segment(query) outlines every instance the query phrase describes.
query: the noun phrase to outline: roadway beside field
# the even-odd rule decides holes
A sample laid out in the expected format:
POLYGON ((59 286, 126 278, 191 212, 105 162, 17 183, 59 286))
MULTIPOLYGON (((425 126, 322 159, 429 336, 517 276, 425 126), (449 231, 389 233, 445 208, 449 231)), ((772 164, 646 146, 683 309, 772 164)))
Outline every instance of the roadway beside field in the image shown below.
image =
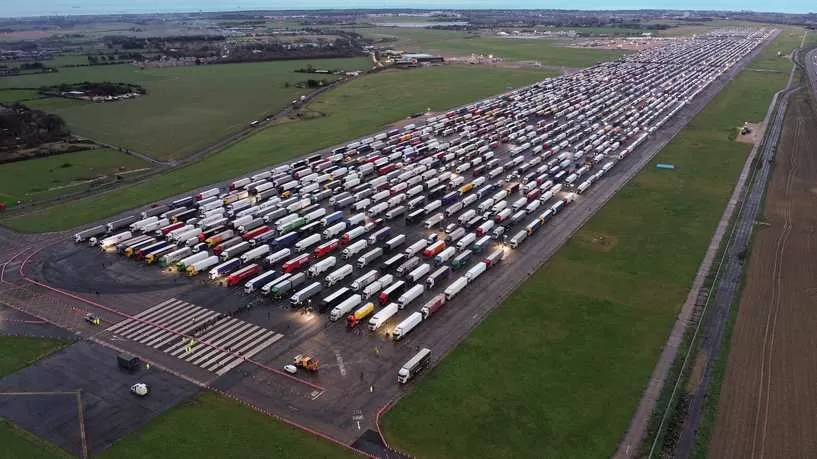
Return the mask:
POLYGON ((817 378, 809 353, 801 350, 809 348, 813 340, 811 330, 817 318, 810 307, 813 281, 817 268, 811 240, 816 226, 813 183, 817 178, 817 163, 813 154, 813 145, 817 144, 817 119, 813 99, 802 92, 793 97, 775 159, 775 165, 765 203, 765 208, 752 242, 746 279, 729 345, 729 356, 721 389, 716 421, 710 445, 710 453, 717 457, 784 456, 809 456, 815 449, 814 433, 817 408, 811 401, 817 399, 817 378))

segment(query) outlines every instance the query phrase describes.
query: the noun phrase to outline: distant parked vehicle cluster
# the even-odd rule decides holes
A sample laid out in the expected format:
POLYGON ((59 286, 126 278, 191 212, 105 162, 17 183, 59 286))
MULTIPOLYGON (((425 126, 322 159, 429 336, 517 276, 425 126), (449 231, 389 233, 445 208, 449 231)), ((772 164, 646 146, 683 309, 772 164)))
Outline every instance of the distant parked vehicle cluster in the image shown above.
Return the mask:
MULTIPOLYGON (((479 289, 480 278, 512 271, 498 268, 509 250, 520 250, 543 227, 589 190, 699 93, 764 40, 769 32, 765 30, 712 34, 631 55, 572 74, 553 78, 336 148, 176 200, 156 204, 140 213, 77 233, 74 240, 194 276, 204 272, 229 287, 242 285, 247 294, 261 294, 273 301, 286 301, 293 307, 307 307, 354 328, 365 320, 371 332, 384 328, 394 340, 400 340, 470 288, 479 289)), ((414 369, 425 367, 431 354, 425 350, 413 360, 414 369)), ((399 375, 404 383, 417 372, 409 367, 399 375)))

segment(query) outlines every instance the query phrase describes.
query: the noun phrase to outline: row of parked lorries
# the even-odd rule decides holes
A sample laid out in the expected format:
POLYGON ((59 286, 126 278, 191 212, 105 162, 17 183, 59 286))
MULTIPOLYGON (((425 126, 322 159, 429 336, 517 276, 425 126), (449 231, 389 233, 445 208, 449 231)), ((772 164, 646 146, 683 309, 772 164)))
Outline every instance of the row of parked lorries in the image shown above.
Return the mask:
POLYGON ((763 33, 738 36, 717 36, 632 55, 567 76, 557 77, 427 119, 423 123, 385 132, 284 165, 149 208, 137 214, 77 233, 74 239, 193 276, 203 272, 229 286, 242 286, 248 294, 261 293, 276 301, 287 300, 294 307, 309 306, 352 327, 367 319, 370 330, 377 330, 390 320, 401 319, 390 335, 398 341, 503 259, 506 244, 515 250, 626 157, 654 131, 725 70, 761 41, 763 33), (400 319, 400 311, 416 303, 424 306, 400 319), (689 61, 690 52, 702 59, 689 61))

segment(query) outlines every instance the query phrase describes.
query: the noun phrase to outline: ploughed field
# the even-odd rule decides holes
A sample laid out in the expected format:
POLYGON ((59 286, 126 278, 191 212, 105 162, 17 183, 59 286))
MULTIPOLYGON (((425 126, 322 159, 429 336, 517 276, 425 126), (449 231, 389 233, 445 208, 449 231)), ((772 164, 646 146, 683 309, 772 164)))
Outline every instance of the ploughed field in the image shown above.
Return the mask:
POLYGON ((709 452, 714 457, 799 457, 812 455, 817 445, 813 434, 817 426, 817 375, 813 362, 814 334, 817 318, 813 306, 817 250, 812 242, 817 220, 814 201, 817 166, 814 147, 817 143, 817 120, 812 102, 802 94, 793 96, 777 153, 773 174, 767 192, 762 220, 755 227, 748 268, 730 344, 725 376, 722 384, 716 422, 709 452))
MULTIPOLYGON (((285 313, 249 311, 252 324, 275 323, 275 329, 261 339, 244 341, 232 350, 279 369, 297 353, 307 353, 332 364, 313 375, 300 370, 294 378, 327 387, 333 395, 310 401, 267 395, 261 401, 280 409, 298 408, 297 417, 344 441, 360 431, 344 414, 360 408, 370 426, 374 412, 397 393, 397 370, 421 347, 432 348, 432 362, 453 346, 528 272, 542 262, 536 256, 548 242, 544 235, 573 206, 585 207, 581 196, 633 165, 628 155, 727 68, 759 44, 767 36, 760 32, 749 37, 722 37, 677 44, 540 83, 347 144, 334 150, 233 181, 228 187, 213 187, 77 234, 75 239, 123 256, 102 262, 104 276, 132 277, 164 277, 170 291, 182 273, 214 281, 182 301, 146 292, 139 311, 166 329, 150 333, 148 324, 132 321, 111 328, 121 346, 129 340, 143 344, 172 342, 172 356, 219 377, 230 372, 229 390, 252 399, 261 389, 254 378, 234 376, 239 360, 208 358, 213 348, 239 325, 226 319, 204 326, 195 349, 184 354, 171 335, 185 335, 198 322, 178 324, 178 314, 194 314, 190 302, 216 309, 215 284, 245 288, 253 301, 311 311, 296 319, 285 313), (364 329, 353 338, 344 328, 364 329)), ((70 254, 44 264, 43 273, 52 283, 72 261, 100 265, 91 249, 75 247, 70 254)), ((74 290, 75 279, 57 287, 74 290)), ((201 323, 211 320, 213 310, 200 317, 201 323)))

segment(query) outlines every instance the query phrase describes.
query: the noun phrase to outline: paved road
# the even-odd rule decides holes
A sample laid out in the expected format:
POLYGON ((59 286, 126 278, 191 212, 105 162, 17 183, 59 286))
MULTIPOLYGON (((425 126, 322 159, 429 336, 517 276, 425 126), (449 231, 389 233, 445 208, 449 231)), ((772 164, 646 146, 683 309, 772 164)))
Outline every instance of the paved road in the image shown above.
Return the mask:
POLYGON ((779 141, 790 96, 802 87, 798 85, 792 88, 794 69, 793 67, 786 89, 777 94, 774 111, 768 123, 759 147, 759 166, 754 173, 739 211, 733 232, 727 245, 719 272, 716 278, 717 286, 712 303, 707 303, 702 314, 704 326, 697 354, 704 360, 700 381, 692 393, 675 450, 674 457, 687 458, 694 453, 696 439, 712 376, 712 372, 720 354, 727 320, 740 289, 745 254, 749 247, 755 222, 760 212, 764 195, 779 141), (711 311, 705 311, 711 307, 711 311))
POLYGON ((154 367, 147 369, 143 366, 131 374, 117 367, 116 352, 89 341, 81 341, 0 380, 0 416, 78 456, 86 457, 100 452, 127 435, 146 425, 153 419, 170 408, 197 395, 199 387, 154 367), (129 392, 129 387, 136 382, 144 382, 156 389, 147 397, 136 397, 129 392))

